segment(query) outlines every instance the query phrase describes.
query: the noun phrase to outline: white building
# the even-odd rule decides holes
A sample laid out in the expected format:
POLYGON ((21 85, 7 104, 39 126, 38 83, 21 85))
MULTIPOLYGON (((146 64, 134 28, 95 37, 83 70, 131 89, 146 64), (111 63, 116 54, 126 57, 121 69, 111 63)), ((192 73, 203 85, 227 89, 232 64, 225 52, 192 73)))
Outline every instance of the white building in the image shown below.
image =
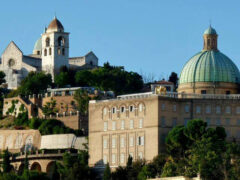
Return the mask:
POLYGON ((1 59, 0 70, 6 74, 6 84, 9 89, 16 89, 19 85, 22 80, 27 76, 29 72, 34 71, 44 71, 51 74, 54 80, 54 75, 58 73, 61 66, 66 66, 73 69, 90 69, 98 66, 98 59, 96 55, 92 51, 88 53, 84 56, 78 57, 69 57, 69 33, 64 31, 64 28, 60 21, 55 17, 54 18, 41 36, 36 42, 33 50, 33 54, 27 56, 23 54, 19 47, 12 41, 7 47, 3 53, 1 59))

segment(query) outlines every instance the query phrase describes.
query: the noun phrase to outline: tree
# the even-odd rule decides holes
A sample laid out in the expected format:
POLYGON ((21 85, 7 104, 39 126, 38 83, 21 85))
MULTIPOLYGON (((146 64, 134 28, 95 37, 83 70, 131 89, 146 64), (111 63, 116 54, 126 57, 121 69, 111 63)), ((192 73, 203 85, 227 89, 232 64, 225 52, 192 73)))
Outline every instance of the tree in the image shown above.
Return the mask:
POLYGON ((88 113, 88 104, 90 99, 88 95, 88 92, 84 90, 80 89, 79 88, 76 92, 75 90, 74 97, 74 98, 77 102, 77 108, 81 116, 86 116, 88 113))
POLYGON ((22 81, 20 86, 18 89, 18 94, 25 95, 35 94, 44 93, 47 88, 52 84, 52 78, 50 74, 46 74, 43 72, 30 72, 26 78, 22 81))
POLYGON ((124 67, 120 66, 112 66, 108 63, 105 63, 103 67, 100 67, 92 70, 88 70, 78 71, 75 76, 75 80, 77 85, 84 86, 91 86, 101 90, 114 91, 117 95, 119 94, 132 93, 141 91, 143 86, 143 82, 142 78, 138 73, 125 71, 124 67))
POLYGON ((65 86, 70 84, 70 80, 68 72, 60 72, 59 74, 55 76, 55 84, 59 87, 65 87, 65 86))
POLYGON ((2 71, 0 71, 0 85, 6 82, 5 77, 5 73, 2 71))
POLYGON ((167 81, 173 82, 175 87, 175 90, 178 86, 178 81, 179 79, 177 73, 174 72, 173 71, 169 77, 169 80, 167 81))
POLYGON ((111 178, 111 170, 108 162, 107 164, 104 171, 103 180, 110 180, 111 178))
POLYGON ((58 111, 58 109, 56 107, 56 99, 55 101, 52 97, 51 99, 52 100, 48 102, 44 105, 42 110, 43 110, 44 115, 48 116, 53 115, 55 115, 58 111))
POLYGON ((2 165, 3 173, 9 173, 10 172, 12 167, 10 163, 10 154, 7 148, 5 151, 4 149, 3 160, 2 165))

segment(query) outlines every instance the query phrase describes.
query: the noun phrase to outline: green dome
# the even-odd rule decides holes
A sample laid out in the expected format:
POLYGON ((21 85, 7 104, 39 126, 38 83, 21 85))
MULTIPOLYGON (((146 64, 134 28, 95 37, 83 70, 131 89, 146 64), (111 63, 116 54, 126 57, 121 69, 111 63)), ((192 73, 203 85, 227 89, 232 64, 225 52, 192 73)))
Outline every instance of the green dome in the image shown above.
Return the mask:
POLYGON ((209 27, 209 28, 204 31, 204 35, 207 34, 213 34, 211 35, 216 34, 217 34, 215 29, 210 26, 209 27))
POLYGON ((34 46, 33 52, 34 51, 41 51, 42 49, 42 38, 40 37, 36 42, 34 46))
POLYGON ((222 53, 218 51, 212 50, 208 51, 202 51, 193 56, 185 65, 180 75, 180 77, 179 84, 197 82, 220 82, 239 83, 240 81, 240 74, 238 69, 234 63, 226 56, 222 53))

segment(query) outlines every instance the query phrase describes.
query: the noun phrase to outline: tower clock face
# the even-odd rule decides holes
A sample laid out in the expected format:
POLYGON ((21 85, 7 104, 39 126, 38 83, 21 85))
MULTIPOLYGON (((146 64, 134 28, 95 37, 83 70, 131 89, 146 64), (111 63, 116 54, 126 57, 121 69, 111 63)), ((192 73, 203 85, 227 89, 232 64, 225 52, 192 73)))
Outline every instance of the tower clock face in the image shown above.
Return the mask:
POLYGON ((15 65, 15 61, 12 59, 11 58, 8 62, 8 66, 11 67, 13 67, 15 65))

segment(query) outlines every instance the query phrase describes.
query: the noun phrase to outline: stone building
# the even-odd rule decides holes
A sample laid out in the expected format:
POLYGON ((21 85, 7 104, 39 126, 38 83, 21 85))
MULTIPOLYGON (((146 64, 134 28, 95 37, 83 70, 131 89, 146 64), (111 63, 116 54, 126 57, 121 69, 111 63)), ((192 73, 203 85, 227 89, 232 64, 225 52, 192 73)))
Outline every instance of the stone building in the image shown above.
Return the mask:
POLYGON ((44 71, 51 74, 54 81, 54 75, 58 73, 61 66, 66 66, 73 69, 90 69, 94 68, 98 66, 98 59, 96 55, 92 51, 88 53, 84 56, 76 57, 69 57, 69 45, 70 47, 69 38, 69 33, 64 31, 64 28, 61 22, 55 17, 50 23, 41 36, 36 42, 34 46, 33 53, 29 55, 24 55, 18 46, 12 41, 7 47, 1 56, 0 70, 6 74, 6 85, 8 89, 16 89, 19 85, 22 80, 32 71, 36 72, 40 71, 44 71))
MULTIPOLYGON (((88 143, 86 137, 77 137, 73 134, 42 135, 42 137, 38 130, 0 130, 0 152, 7 149, 16 155, 10 158, 12 167, 15 172, 22 173, 24 169, 25 153, 28 152, 29 169, 47 173, 47 174, 51 178, 53 171, 52 167, 56 161, 61 162, 63 158, 64 152, 69 152, 71 156, 77 157, 78 150, 85 150, 84 144, 88 143)), ((0 162, 2 162, 2 159, 0 159, 0 162)))
POLYGON ((185 65, 180 76, 178 92, 154 92, 142 93, 118 96, 117 98, 103 101, 90 101, 89 108, 89 150, 90 156, 89 165, 101 168, 108 162, 111 168, 126 165, 127 159, 129 155, 135 160, 140 158, 149 161, 165 149, 164 144, 165 139, 169 131, 174 127, 178 125, 186 125, 189 120, 198 118, 206 121, 209 127, 223 126, 227 132, 227 141, 235 140, 240 143, 240 94, 238 94, 240 76, 239 71, 234 63, 217 49, 217 35, 215 30, 211 26, 204 32, 204 49, 188 61, 185 65))

